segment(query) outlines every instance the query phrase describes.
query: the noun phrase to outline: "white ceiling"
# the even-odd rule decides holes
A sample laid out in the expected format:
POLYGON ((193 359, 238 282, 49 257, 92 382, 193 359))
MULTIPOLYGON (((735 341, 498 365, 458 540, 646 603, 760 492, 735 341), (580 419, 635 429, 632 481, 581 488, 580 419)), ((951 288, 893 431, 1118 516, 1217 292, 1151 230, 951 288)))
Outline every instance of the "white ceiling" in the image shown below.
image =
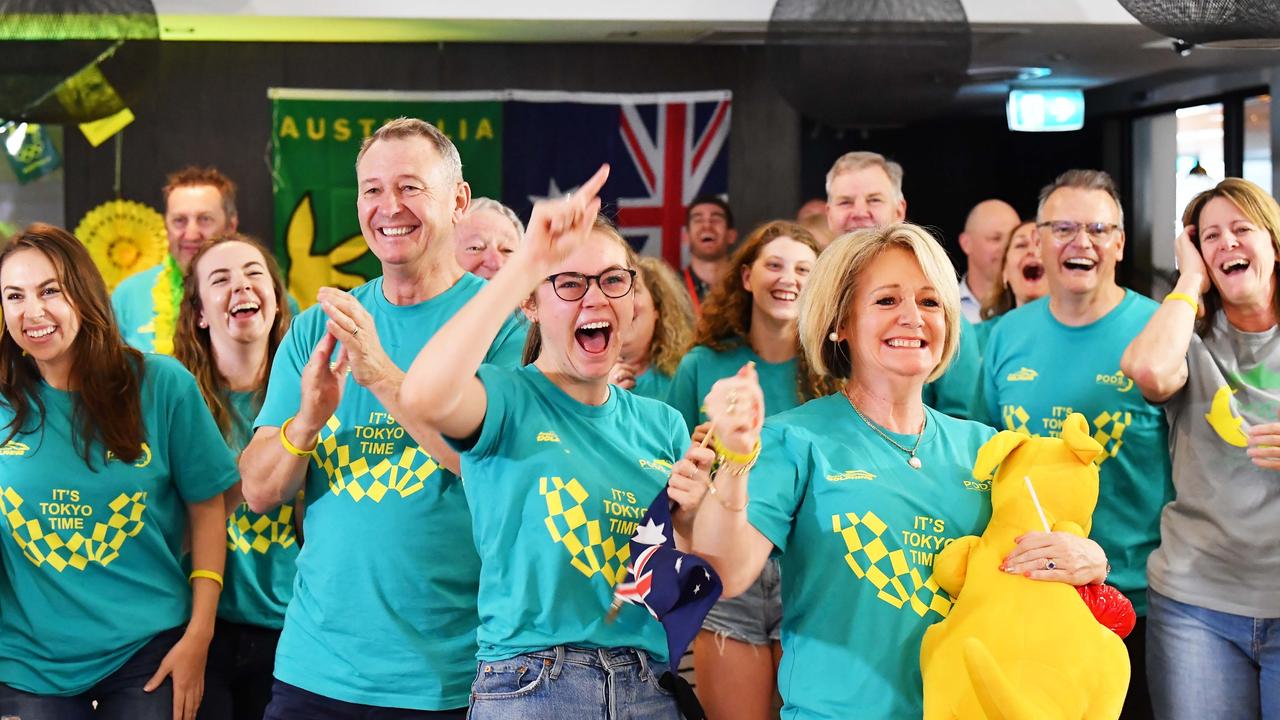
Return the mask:
MULTIPOLYGON (((774 5, 773 0, 617 0, 610 2, 587 2, 567 0, 542 0, 535 2, 504 0, 471 0, 467 2, 432 0, 381 0, 375 3, 353 3, 348 0, 154 0, 158 14, 166 16, 185 15, 224 15, 311 18, 375 18, 502 21, 529 20, 585 21, 591 23, 646 22, 678 22, 722 27, 727 23, 759 24, 767 22, 774 5)), ((1115 0, 961 0, 971 23, 1098 24, 1131 24, 1136 22, 1115 0)))
MULTIPOLYGON (((154 0, 164 40, 198 41, 377 42, 469 42, 743 44, 763 44, 774 0, 620 0, 583 2, 567 0, 383 0, 359 2, 348 0, 154 0)), ((1052 69, 1048 78, 1019 85, 1100 87, 1163 73, 1183 76, 1280 65, 1280 51, 1198 49, 1186 58, 1173 54, 1168 40, 1138 24, 1116 0, 962 0, 973 34, 971 70, 1009 66, 1038 66, 1052 69)), ((961 91, 961 102, 986 104, 1009 89, 1008 81, 973 83, 961 91)))

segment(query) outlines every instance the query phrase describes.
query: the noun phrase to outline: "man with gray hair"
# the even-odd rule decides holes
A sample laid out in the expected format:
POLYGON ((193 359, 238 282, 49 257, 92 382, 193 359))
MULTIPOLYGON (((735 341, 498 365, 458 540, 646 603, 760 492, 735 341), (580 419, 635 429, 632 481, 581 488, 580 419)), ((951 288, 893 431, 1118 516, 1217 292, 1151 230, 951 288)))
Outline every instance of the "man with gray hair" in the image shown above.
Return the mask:
MULTIPOLYGON (((275 358, 255 434, 239 460, 244 497, 260 513, 306 492, 305 545, 298 559, 297 580, 277 649, 274 690, 264 718, 446 718, 463 720, 475 669, 479 559, 473 544, 470 516, 457 470, 459 460, 433 429, 401 419, 398 394, 406 369, 433 334, 485 284, 481 279, 462 271, 455 259, 454 230, 471 200, 456 147, 437 128, 421 120, 401 118, 387 123, 365 140, 355 161, 358 186, 356 209, 364 240, 381 263, 382 275, 348 293, 330 288, 320 289, 318 303, 295 319, 275 358)), ((485 356, 485 362, 517 366, 525 331, 510 317, 485 356)))
POLYGON ((496 200, 484 197, 472 198, 461 222, 455 227, 456 259, 463 270, 488 280, 492 278, 505 263, 523 237, 525 227, 514 211, 496 200))
POLYGON ((827 223, 834 237, 863 227, 881 227, 904 220, 906 215, 906 201, 902 191, 903 171, 901 165, 873 152, 853 151, 839 157, 826 175, 827 211, 827 223))
MULTIPOLYGON (((901 165, 875 152, 855 151, 846 153, 836 160, 826 177, 827 199, 827 220, 831 233, 824 238, 816 234, 824 249, 834 238, 860 228, 885 226, 905 220, 906 200, 902 192, 904 171, 901 165)), ((924 393, 925 404, 943 413, 963 419, 970 419, 980 412, 978 386, 981 359, 975 331, 966 319, 962 324, 960 346, 949 368, 941 377, 925 386, 924 393)))
MULTIPOLYGON (((1035 435, 1058 435, 1068 414, 1079 411, 1091 424, 1105 452, 1100 459, 1100 490, 1091 535, 1107 553, 1111 569, 1110 581, 1131 600, 1139 617, 1137 626, 1126 639, 1133 675, 1122 718, 1150 718, 1145 669, 1146 562, 1159 543, 1159 520, 1162 507, 1173 498, 1165 413, 1148 402, 1121 369, 1121 355, 1157 309, 1158 303, 1116 284, 1115 271, 1124 251, 1123 211, 1117 191, 1108 174, 1095 170, 1069 170, 1041 191, 1037 220, 1041 251, 1050 295, 1006 313, 989 337, 984 358, 984 394, 992 425, 1035 435)), ((1074 560, 1054 533, 1037 533, 1047 580, 1057 579, 1056 573, 1071 573, 1074 560)))

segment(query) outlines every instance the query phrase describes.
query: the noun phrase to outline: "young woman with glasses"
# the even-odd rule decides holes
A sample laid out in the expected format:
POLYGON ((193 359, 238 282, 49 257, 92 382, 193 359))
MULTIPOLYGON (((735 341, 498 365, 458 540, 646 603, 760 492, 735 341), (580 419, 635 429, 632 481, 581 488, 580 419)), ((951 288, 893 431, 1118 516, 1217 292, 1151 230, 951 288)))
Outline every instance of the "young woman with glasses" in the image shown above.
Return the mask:
POLYGON ((629 560, 628 543, 645 508, 666 485, 674 502, 673 527, 654 530, 684 543, 705 488, 712 452, 689 446, 689 433, 678 413, 660 402, 613 389, 607 381, 632 318, 635 257, 627 243, 609 224, 595 220, 600 202, 595 196, 608 174, 604 167, 571 198, 536 204, 525 238, 506 266, 430 340, 415 360, 400 391, 405 410, 435 428, 458 449, 481 567, 479 597, 479 665, 471 696, 471 720, 498 718, 561 719, 595 707, 594 718, 677 718, 676 700, 659 685, 655 669, 668 662, 664 630, 642 607, 624 607, 614 623, 605 621, 615 584, 624 578, 629 560), (481 364, 484 352, 504 321, 519 305, 532 323, 523 368, 508 370, 481 364))

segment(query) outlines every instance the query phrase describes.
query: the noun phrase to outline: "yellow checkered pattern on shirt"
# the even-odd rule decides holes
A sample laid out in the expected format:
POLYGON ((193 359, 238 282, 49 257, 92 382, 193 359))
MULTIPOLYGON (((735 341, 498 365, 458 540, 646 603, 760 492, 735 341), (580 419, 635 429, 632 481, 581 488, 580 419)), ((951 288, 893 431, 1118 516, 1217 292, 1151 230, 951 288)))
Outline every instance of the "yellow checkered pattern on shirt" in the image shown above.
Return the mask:
POLYGON ((1093 425, 1097 429, 1093 438, 1104 447, 1105 453, 1097 459, 1100 467, 1107 459, 1117 456, 1123 443, 1122 437, 1126 429, 1132 422, 1132 413, 1127 411, 1123 412, 1108 412, 1104 411, 1093 419, 1093 425))
POLYGON ((873 512, 869 511, 860 518, 854 513, 832 515, 833 532, 841 536, 847 548, 845 556, 846 563, 858 578, 871 582, 878 590, 879 599, 897 608, 909 607, 922 618, 932 611, 943 617, 947 615, 953 602, 939 587, 930 573, 928 579, 922 580, 919 570, 909 563, 905 553, 897 544, 891 533, 886 536, 888 526, 873 512))
POLYGON ((274 544, 286 549, 295 544, 296 538, 293 522, 294 509, 292 504, 281 505, 273 516, 268 514, 259 515, 248 510, 248 506, 242 503, 228 520, 227 528, 228 538, 228 550, 233 552, 266 554, 274 544))
POLYGON ((89 536, 75 530, 67 539, 58 531, 46 531, 41 526, 41 518, 27 519, 22 512, 23 498, 10 486, 0 493, 0 509, 9 525, 12 536, 27 558, 38 567, 46 564, 61 572, 68 567, 83 571, 91 561, 106 567, 119 556, 119 552, 127 538, 135 536, 144 528, 145 492, 122 493, 109 503, 108 508, 113 512, 106 523, 95 523, 89 536))
POLYGON ((571 565, 590 578, 600 573, 614 586, 624 578, 630 554, 629 539, 618 542, 611 532, 605 535, 598 520, 588 519, 583 506, 590 496, 577 479, 572 478, 566 482, 561 477, 543 477, 539 481, 539 491, 546 501, 548 513, 545 523, 552 539, 566 548, 571 556, 571 565))
POLYGON ((402 447, 399 457, 394 460, 383 458, 371 466, 363 455, 356 456, 348 446, 339 443, 336 436, 342 424, 335 416, 329 419, 313 453, 313 462, 326 474, 330 491, 335 495, 347 494, 357 503, 367 498, 378 504, 392 490, 405 498, 423 489, 426 479, 440 467, 429 454, 418 446, 402 447))
POLYGON ((1027 425, 1030 416, 1022 406, 1014 405, 1004 405, 1002 408, 1002 415, 1005 427, 1008 430, 1030 434, 1027 425))

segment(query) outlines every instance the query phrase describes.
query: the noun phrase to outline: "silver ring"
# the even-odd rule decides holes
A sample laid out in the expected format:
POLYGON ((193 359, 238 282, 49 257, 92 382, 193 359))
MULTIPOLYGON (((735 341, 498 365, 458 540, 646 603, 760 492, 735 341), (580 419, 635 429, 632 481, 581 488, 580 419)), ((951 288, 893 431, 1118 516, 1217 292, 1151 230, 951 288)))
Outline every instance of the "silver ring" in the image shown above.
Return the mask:
POLYGON ((1055 561, 1051 559, 1047 559, 1045 566, 1045 569, 1051 571, 1056 569, 1057 565, 1055 561))
POLYGON ((360 329, 357 325, 352 331, 352 336, 354 337, 358 336, 358 334, 360 330, 360 329))

